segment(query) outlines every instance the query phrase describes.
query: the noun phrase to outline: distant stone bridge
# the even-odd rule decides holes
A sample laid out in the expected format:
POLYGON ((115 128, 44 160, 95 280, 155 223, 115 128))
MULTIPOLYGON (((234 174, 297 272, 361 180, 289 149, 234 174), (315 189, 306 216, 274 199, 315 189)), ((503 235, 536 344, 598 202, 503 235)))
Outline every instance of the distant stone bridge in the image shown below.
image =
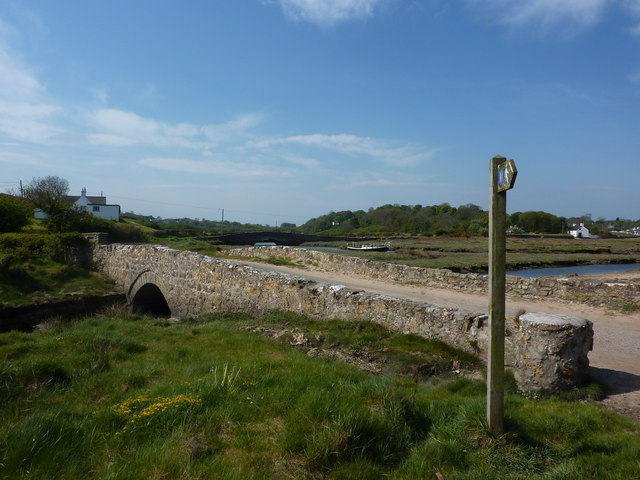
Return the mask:
MULTIPOLYGON (((320 284, 297 276, 263 271, 228 260, 212 258, 191 252, 179 251, 160 246, 111 244, 94 247, 94 263, 126 292, 128 300, 144 312, 175 317, 191 317, 213 312, 238 311, 259 315, 275 310, 291 311, 321 319, 369 320, 382 324, 395 331, 441 340, 465 350, 483 355, 487 348, 488 321, 485 315, 357 291, 338 285, 320 284)), ((578 384, 588 364, 587 354, 591 347, 593 332, 591 323, 580 318, 526 314, 507 322, 506 362, 512 369, 520 387, 529 390, 544 388, 569 388, 578 384)))
POLYGON ((292 233, 276 231, 264 231, 262 232, 247 232, 230 234, 215 236, 199 237, 199 239, 218 243, 226 245, 254 245, 257 243, 265 243, 269 242, 284 246, 296 246, 310 242, 337 242, 368 241, 377 239, 373 237, 367 238, 360 238, 333 236, 327 236, 292 233))

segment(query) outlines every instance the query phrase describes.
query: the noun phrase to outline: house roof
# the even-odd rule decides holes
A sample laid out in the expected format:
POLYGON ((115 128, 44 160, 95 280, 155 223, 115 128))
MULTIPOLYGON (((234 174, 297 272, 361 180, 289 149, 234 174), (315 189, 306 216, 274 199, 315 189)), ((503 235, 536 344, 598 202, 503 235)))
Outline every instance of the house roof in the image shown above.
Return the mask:
MULTIPOLYGON (((102 196, 86 196, 90 203, 94 205, 106 205, 106 197, 102 196)), ((65 196, 64 198, 65 202, 71 203, 75 203, 82 196, 65 196)))

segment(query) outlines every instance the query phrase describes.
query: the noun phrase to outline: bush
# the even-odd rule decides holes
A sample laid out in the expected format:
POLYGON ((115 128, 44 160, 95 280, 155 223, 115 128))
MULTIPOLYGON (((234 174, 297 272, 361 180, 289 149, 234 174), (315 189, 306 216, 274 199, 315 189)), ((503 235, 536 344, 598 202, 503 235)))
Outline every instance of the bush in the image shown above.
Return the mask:
POLYGON ((75 208, 71 208, 55 219, 49 218, 49 222, 50 230, 68 232, 104 232, 109 234, 110 240, 117 242, 145 242, 147 238, 145 233, 134 225, 120 223, 110 220, 105 220, 94 216, 87 212, 75 208))
POLYGON ((11 195, 0 194, 0 233, 17 232, 21 230, 24 226, 28 225, 33 215, 34 209, 29 203, 17 197, 9 196, 11 195))
POLYGON ((121 223, 109 222, 107 223, 111 223, 106 230, 109 234, 112 241, 121 242, 147 242, 147 235, 140 229, 134 225, 121 223))
POLYGON ((88 241, 84 236, 79 233, 51 234, 29 234, 9 233, 7 234, 0 234, 0 258, 6 259, 12 259, 12 261, 21 261, 29 259, 49 259, 64 263, 69 263, 79 255, 80 251, 88 246, 88 241))

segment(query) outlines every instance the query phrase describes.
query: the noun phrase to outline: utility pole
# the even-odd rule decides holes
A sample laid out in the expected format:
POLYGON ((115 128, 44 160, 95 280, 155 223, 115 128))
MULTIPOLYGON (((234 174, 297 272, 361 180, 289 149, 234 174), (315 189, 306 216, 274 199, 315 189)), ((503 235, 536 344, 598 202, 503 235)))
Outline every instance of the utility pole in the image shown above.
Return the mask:
POLYGON ((24 197, 24 193, 23 188, 22 180, 18 181, 20 182, 20 191, 22 199, 24 197))
POLYGON ((221 210, 221 222, 220 231, 220 235, 223 235, 224 219, 224 209, 223 208, 218 210, 221 210))
POLYGON ((490 209, 489 228, 490 232, 489 251, 489 319, 490 326, 489 339, 489 352, 487 376, 487 419, 489 432, 496 437, 504 432, 504 355, 505 333, 505 275, 506 253, 506 192, 514 186, 517 170, 514 161, 501 156, 495 156, 490 161, 490 209))

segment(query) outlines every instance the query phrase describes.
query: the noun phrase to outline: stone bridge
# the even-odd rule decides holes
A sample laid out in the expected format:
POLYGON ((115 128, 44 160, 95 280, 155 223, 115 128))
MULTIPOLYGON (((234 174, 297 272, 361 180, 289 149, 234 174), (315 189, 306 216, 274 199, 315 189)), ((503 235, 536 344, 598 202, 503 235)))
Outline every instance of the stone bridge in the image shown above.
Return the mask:
MULTIPOLYGON (((263 271, 228 260, 213 258, 191 252, 179 251, 160 246, 111 244, 94 246, 94 263, 125 291, 129 301, 145 312, 176 317, 190 317, 218 311, 240 311, 258 315, 274 310, 291 311, 322 319, 369 320, 382 324, 395 331, 416 334, 429 338, 442 340, 459 348, 484 355, 487 347, 488 322, 485 315, 357 291, 337 285, 320 284, 297 276, 263 271)), ((546 388, 570 388, 579 384, 588 364, 587 354, 591 347, 593 334, 591 322, 573 317, 548 316, 528 313, 515 319, 507 319, 506 363, 512 370, 520 388, 527 390, 546 388)))
POLYGON ((283 246, 297 246, 309 242, 342 242, 365 241, 376 240, 376 237, 362 238, 314 235, 274 231, 265 231, 261 232, 247 232, 235 233, 217 236, 198 237, 201 240, 209 241, 226 245, 253 245, 257 243, 266 243, 268 242, 283 246))

